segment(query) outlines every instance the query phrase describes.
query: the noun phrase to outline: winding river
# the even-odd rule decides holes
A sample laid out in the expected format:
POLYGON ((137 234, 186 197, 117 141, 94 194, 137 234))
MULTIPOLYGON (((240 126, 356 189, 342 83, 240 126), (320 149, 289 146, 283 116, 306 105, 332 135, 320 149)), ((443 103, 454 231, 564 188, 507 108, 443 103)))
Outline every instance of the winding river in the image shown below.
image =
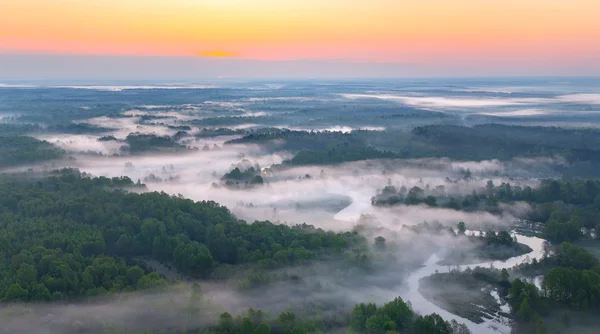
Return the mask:
MULTIPOLYGON (((414 310, 422 314, 436 313, 448 320, 455 320, 466 324, 472 332, 477 334, 494 333, 510 334, 511 330, 509 320, 503 317, 491 314, 494 318, 483 323, 477 324, 465 318, 460 317, 443 309, 426 299, 419 291, 419 283, 420 279, 431 275, 435 273, 445 273, 454 267, 436 264, 441 260, 435 253, 426 262, 424 266, 410 274, 406 281, 407 286, 407 290, 400 293, 404 300, 410 301, 414 310)), ((532 252, 524 255, 514 257, 504 261, 493 261, 467 265, 460 265, 461 269, 480 267, 488 267, 492 266, 498 269, 509 268, 522 263, 528 260, 541 259, 543 254, 543 245, 544 239, 526 236, 516 233, 511 234, 516 236, 519 242, 527 245, 532 248, 532 252)))
MULTIPOLYGON (((482 324, 477 324, 467 319, 446 311, 428 300, 420 293, 419 289, 420 279, 431 275, 435 273, 446 273, 456 266, 441 265, 437 264, 441 259, 436 253, 427 260, 423 266, 409 275, 402 289, 398 291, 398 295, 406 301, 410 302, 413 309, 420 314, 426 314, 437 313, 445 319, 449 321, 453 319, 460 323, 464 323, 474 334, 511 334, 510 320, 500 315, 493 314, 489 314, 493 319, 486 319, 482 324)), ((504 261, 494 261, 484 262, 460 266, 461 270, 478 267, 493 267, 497 269, 507 268, 508 269, 526 261, 531 261, 535 258, 539 260, 543 255, 543 244, 545 240, 537 237, 526 236, 513 231, 511 235, 517 238, 518 242, 528 245, 533 250, 526 254, 510 258, 504 261)), ((350 221, 356 221, 362 212, 368 211, 369 205, 364 194, 347 194, 354 198, 354 202, 348 207, 338 213, 335 217, 336 219, 350 221)), ((507 305, 501 305, 501 309, 508 312, 507 305)), ((497 295, 492 294, 498 301, 499 299, 497 295)))

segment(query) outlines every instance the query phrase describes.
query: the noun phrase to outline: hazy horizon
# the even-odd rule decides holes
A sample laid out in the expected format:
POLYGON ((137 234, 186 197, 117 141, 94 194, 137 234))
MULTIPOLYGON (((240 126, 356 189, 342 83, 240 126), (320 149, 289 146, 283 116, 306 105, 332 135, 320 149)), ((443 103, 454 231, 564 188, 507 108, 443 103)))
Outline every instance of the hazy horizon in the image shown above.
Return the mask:
POLYGON ((0 53, 0 79, 24 80, 43 79, 128 79, 153 80, 193 79, 197 80, 220 79, 264 80, 299 79, 413 79, 425 78, 429 79, 464 78, 589 78, 600 77, 600 62, 596 68, 583 65, 575 69, 553 68, 542 63, 517 66, 507 69, 501 64, 494 66, 475 64, 449 64, 363 62, 343 60, 268 60, 213 58, 190 56, 120 55, 31 54, 0 53))

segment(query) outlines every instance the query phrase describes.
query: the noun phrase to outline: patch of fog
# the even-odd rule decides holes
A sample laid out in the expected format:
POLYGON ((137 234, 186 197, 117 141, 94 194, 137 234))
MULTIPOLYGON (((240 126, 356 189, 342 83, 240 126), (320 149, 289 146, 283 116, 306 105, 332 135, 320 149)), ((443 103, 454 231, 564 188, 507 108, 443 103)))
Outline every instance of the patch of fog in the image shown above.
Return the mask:
POLYGON ((478 97, 465 98, 422 96, 406 96, 387 94, 341 94, 344 98, 351 99, 362 99, 369 98, 396 101, 409 105, 420 107, 437 108, 443 108, 447 107, 454 108, 474 108, 489 107, 512 106, 519 105, 536 104, 552 102, 552 100, 540 98, 476 98, 478 97))
POLYGON ((140 117, 130 117, 114 118, 103 116, 102 117, 92 118, 85 121, 85 123, 92 125, 117 129, 114 131, 110 131, 106 133, 114 136, 119 139, 123 139, 131 133, 139 132, 144 133, 153 133, 162 136, 171 136, 178 131, 174 129, 170 129, 167 127, 159 125, 138 124, 140 117))
POLYGON ((214 85, 58 85, 56 86, 46 86, 52 88, 58 88, 81 89, 95 90, 104 91, 110 91, 119 92, 125 90, 133 90, 170 89, 206 89, 219 88, 214 85))
POLYGON ((268 116, 269 114, 265 112, 245 112, 242 114, 238 116, 243 117, 255 117, 268 116))
MULTIPOLYGON (((367 126, 357 127, 343 126, 334 126, 330 127, 321 127, 317 128, 301 127, 288 127, 289 130, 299 131, 303 131, 324 132, 326 131, 331 132, 336 132, 349 133, 356 130, 380 131, 384 131, 386 127, 367 126)), ((285 127, 284 125, 280 127, 285 127)))
POLYGON ((571 94, 569 95, 564 95, 557 97, 557 100, 563 102, 571 103, 586 104, 600 104, 600 94, 571 94))
POLYGON ((176 107, 178 107, 181 105, 140 105, 139 108, 154 110, 155 109, 168 109, 176 107))
MULTIPOLYGON (((220 137, 209 139, 195 139, 191 145, 199 147, 207 146, 208 150, 176 155, 108 157, 78 157, 77 167, 94 175, 115 176, 127 175, 134 180, 143 180, 152 174, 165 182, 146 182, 150 190, 163 191, 172 194, 180 194, 195 200, 212 200, 228 207, 241 218, 248 220, 268 220, 289 223, 308 223, 319 227, 338 231, 347 230, 363 215, 373 215, 382 226, 393 231, 401 229, 402 225, 413 225, 425 221, 438 221, 453 225, 458 221, 464 221, 476 225, 509 225, 519 214, 527 209, 518 203, 502 208, 505 213, 501 215, 493 215, 487 212, 461 212, 450 209, 400 205, 392 208, 371 207, 371 198, 386 185, 404 186, 408 188, 445 185, 447 194, 470 194, 473 190, 484 187, 487 179, 466 180, 460 179, 448 184, 446 177, 457 177, 456 166, 450 164, 444 169, 430 169, 404 161, 373 161, 348 163, 337 166, 314 166, 298 167, 276 170, 274 175, 263 175, 266 182, 264 186, 235 190, 224 187, 213 187, 213 182, 220 183, 219 179, 243 159, 265 168, 291 158, 289 153, 267 154, 259 147, 251 145, 222 145, 227 138, 220 137), (281 205, 281 203, 297 203, 301 206, 315 201, 330 202, 332 207, 338 207, 340 212, 333 212, 325 207, 318 206, 311 210, 298 210, 292 205, 281 205), (340 195, 349 198, 347 205, 340 204, 340 195), (130 163, 135 168, 126 168, 125 163, 130 163)), ((491 177, 496 184, 507 181, 501 177, 491 177)), ((478 168, 473 162, 474 169, 485 171, 487 167, 478 168)))
POLYGON ((536 109, 521 109, 523 110, 519 110, 500 112, 481 112, 476 114, 482 115, 500 117, 519 117, 534 116, 545 115, 549 113, 549 111, 536 109))
POLYGON ((542 290, 542 284, 544 279, 544 275, 539 275, 530 280, 528 280, 530 284, 531 283, 533 284, 540 290, 542 290))
POLYGON ((52 334, 90 332, 97 332, 110 326, 123 329, 135 329, 131 332, 136 332, 140 329, 145 330, 149 328, 166 330, 175 327, 179 328, 186 325, 190 327, 202 327, 212 325, 218 320, 218 315, 226 310, 221 306, 203 298, 203 307, 201 316, 190 317, 184 313, 189 310, 191 290, 188 285, 177 285, 158 293, 128 293, 111 296, 109 301, 98 300, 86 303, 64 305, 58 304, 12 304, 1 309, 0 318, 3 333, 37 333, 52 334))
POLYGON ((497 290, 496 291, 495 289, 490 291, 491 296, 495 299, 499 306, 502 312, 509 313, 510 313, 510 305, 506 302, 501 299, 499 294, 497 290))
POLYGON ((27 84, 6 84, 0 83, 0 88, 34 88, 39 87, 39 86, 27 84))
POLYGON ((69 152, 93 152, 111 155, 112 154, 118 154, 123 143, 114 141, 98 141, 98 136, 69 134, 39 134, 34 136, 38 139, 47 141, 69 152))
POLYGON ((462 221, 466 222, 470 226, 509 226, 513 224, 516 218, 512 215, 505 213, 500 215, 496 215, 483 211, 467 212, 450 209, 434 207, 429 207, 425 205, 400 205, 390 208, 383 208, 371 207, 364 211, 363 214, 369 214, 376 217, 383 227, 393 231, 400 231, 403 225, 415 225, 425 221, 431 222, 436 221, 444 225, 454 226, 457 222, 462 221))
POLYGON ((244 104, 240 102, 222 101, 204 101, 205 105, 222 107, 223 108, 227 108, 238 109, 245 105, 244 104))
POLYGON ((253 123, 246 123, 242 124, 238 124, 233 126, 229 126, 227 127, 233 130, 243 130, 248 129, 255 128, 259 127, 259 124, 253 123))
MULTIPOLYGON (((430 108, 472 108, 495 107, 502 107, 527 105, 565 103, 576 104, 600 104, 600 94, 574 94, 564 95, 548 98, 511 98, 499 97, 495 98, 467 97, 424 96, 417 96, 386 94, 339 94, 346 99, 377 99, 393 101, 397 101, 412 106, 430 108)), ((528 116, 541 115, 542 111, 529 109, 513 111, 514 116, 528 116)), ((491 116, 508 116, 512 112, 491 113, 491 116)), ((482 114, 490 114, 490 112, 482 114)))
POLYGON ((477 93, 484 93, 507 94, 511 94, 518 91, 524 91, 529 89, 531 87, 522 87, 513 86, 509 87, 498 87, 494 88, 488 87, 473 87, 463 88, 451 89, 450 91, 456 92, 477 93))
POLYGON ((4 118, 9 118, 17 115, 15 114, 13 114, 5 112, 0 112, 0 122, 2 122, 4 118))
POLYGON ((316 101, 320 99, 309 97, 252 97, 254 98, 249 98, 245 99, 245 101, 252 102, 256 102, 275 101, 290 101, 303 102, 316 101))

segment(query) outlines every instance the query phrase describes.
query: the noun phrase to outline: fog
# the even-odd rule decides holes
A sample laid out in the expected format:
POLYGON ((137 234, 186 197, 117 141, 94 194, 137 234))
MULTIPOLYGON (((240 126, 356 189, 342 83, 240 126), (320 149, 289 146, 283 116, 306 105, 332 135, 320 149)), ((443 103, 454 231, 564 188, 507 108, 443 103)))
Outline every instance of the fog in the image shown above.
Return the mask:
MULTIPOLYGON (((46 134, 37 136, 68 151, 75 160, 61 163, 96 176, 127 176, 145 183, 150 191, 162 191, 174 195, 182 195, 197 201, 211 200, 228 207, 237 216, 247 221, 266 220, 290 225, 304 223, 328 230, 339 231, 357 230, 367 238, 368 247, 372 247, 374 237, 384 236, 388 245, 387 251, 375 256, 372 270, 366 271, 347 267, 347 259, 332 258, 301 267, 284 269, 271 273, 279 277, 300 276, 299 283, 281 279, 258 291, 243 292, 236 288, 237 281, 252 271, 243 271, 236 277, 224 282, 202 281, 204 297, 201 316, 189 316, 191 290, 187 284, 152 293, 131 293, 82 305, 14 305, 0 309, 0 318, 4 332, 64 333, 66 328, 75 332, 83 328, 112 325, 139 330, 150 328, 167 330, 175 326, 198 327, 214 324, 220 313, 226 310, 235 315, 244 313, 248 308, 263 309, 275 314, 284 310, 298 310, 310 303, 328 306, 325 318, 339 311, 347 312, 355 303, 366 302, 384 303, 407 292, 404 279, 431 256, 457 246, 478 247, 477 243, 467 243, 465 237, 457 237, 449 233, 434 234, 413 232, 404 227, 426 222, 437 223, 455 228, 461 220, 474 229, 507 229, 531 209, 525 204, 500 205, 498 214, 481 211, 467 212, 423 205, 399 205, 391 208, 371 206, 371 198, 387 186, 412 188, 418 187, 431 191, 441 191, 444 196, 467 195, 484 187, 489 179, 496 185, 506 182, 516 185, 537 186, 538 180, 533 177, 561 160, 523 158, 505 162, 495 160, 460 162, 444 159, 403 159, 353 162, 332 166, 288 166, 283 162, 293 157, 291 152, 281 151, 272 153, 258 145, 225 145, 227 141, 240 136, 223 136, 211 138, 185 138, 185 145, 200 148, 182 153, 149 153, 137 155, 124 155, 120 149, 124 142, 101 142, 93 135, 46 134), (220 178, 237 166, 244 170, 251 166, 258 167, 265 181, 263 185, 233 189, 224 185, 220 178), (464 177, 467 170, 472 177, 464 177)), ((168 117, 158 122, 171 124, 200 117, 202 110, 185 113, 169 110, 170 106, 143 106, 142 110, 129 110, 121 117, 98 117, 84 121, 90 124, 115 129, 106 133, 122 141, 131 132, 151 133, 170 137, 178 131, 162 125, 140 123, 141 116, 148 115, 168 117)), ((352 131, 347 127, 332 127, 330 131, 352 131)), ((243 128, 254 123, 233 127, 243 128)))

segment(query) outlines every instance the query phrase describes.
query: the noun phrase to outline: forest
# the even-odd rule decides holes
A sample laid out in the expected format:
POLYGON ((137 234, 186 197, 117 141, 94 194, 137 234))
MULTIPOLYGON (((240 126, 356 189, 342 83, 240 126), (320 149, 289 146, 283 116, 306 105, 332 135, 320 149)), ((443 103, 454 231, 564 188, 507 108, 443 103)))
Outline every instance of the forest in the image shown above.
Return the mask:
POLYGON ((209 85, 128 82, 67 85, 44 83, 24 87, 0 86, 0 332, 17 333, 168 333, 353 333, 393 334, 596 333, 600 294, 600 183, 597 165, 600 160, 597 106, 594 94, 579 94, 596 90, 595 82, 573 80, 566 86, 545 80, 418 80, 245 82, 232 79, 209 85))
POLYGON ((600 152, 596 148, 600 142, 600 131, 592 129, 566 129, 566 128, 486 124, 470 127, 451 125, 427 125, 415 127, 412 131, 400 130, 373 131, 357 130, 348 133, 325 131, 314 132, 289 130, 284 129, 267 133, 249 134, 242 138, 228 141, 227 144, 255 143, 263 145, 272 150, 289 150, 298 154, 290 161, 295 164, 335 164, 348 161, 389 158, 418 158, 445 157, 460 160, 478 160, 493 159, 506 160, 523 156, 534 156, 545 157, 564 156, 571 165, 568 172, 583 175, 595 175, 596 171, 591 164, 600 161, 600 152))
POLYGON ((135 283, 126 280, 126 272, 132 268, 131 258, 144 256, 173 265, 178 271, 197 277, 209 277, 212 271, 222 264, 256 263, 266 268, 296 264, 313 259, 321 252, 341 252, 363 240, 355 233, 337 234, 320 230, 308 225, 289 226, 273 224, 267 221, 248 224, 235 218, 227 209, 213 202, 195 202, 159 193, 135 194, 121 189, 144 187, 126 178, 89 178, 77 171, 65 170, 58 175, 32 183, 21 180, 4 180, 0 186, 4 195, 0 201, 3 233, 0 237, 3 263, 0 285, 0 294, 11 300, 15 298, 14 292, 19 292, 18 297, 27 300, 39 299, 38 290, 49 291, 40 299, 51 300, 100 294, 110 291, 130 290, 135 283), (100 271, 94 268, 94 264, 108 266, 100 271), (89 277, 89 273, 96 273, 93 280, 89 277))
POLYGON ((6 167, 32 164, 45 161, 57 159, 62 157, 66 154, 62 149, 58 148, 46 141, 41 141, 32 137, 22 136, 6 136, 0 135, 0 167, 6 167))
MULTIPOLYGON (((249 224, 236 218, 225 208, 213 202, 197 202, 161 193, 135 193, 136 189, 143 190, 145 186, 126 177, 115 178, 93 177, 72 168, 52 172, 51 176, 20 177, 5 174, 0 181, 0 226, 4 232, 0 236, 0 293, 3 302, 84 300, 88 298, 130 291, 163 289, 177 282, 158 274, 138 258, 149 258, 172 266, 178 271, 192 277, 207 278, 222 265, 254 264, 265 270, 307 263, 326 253, 341 254, 365 243, 364 238, 355 232, 332 233, 305 224, 290 227, 265 221, 249 224)), ((354 332, 380 333, 400 330, 404 333, 468 333, 464 325, 445 321, 436 314, 423 316, 416 314, 399 298, 379 308, 373 304, 359 304, 349 315, 347 326, 354 332)), ((280 315, 271 325, 253 318, 234 318, 225 312, 215 327, 201 332, 214 333, 305 333, 317 330, 328 331, 330 325, 309 319, 297 319, 295 313, 287 312, 280 315)))

